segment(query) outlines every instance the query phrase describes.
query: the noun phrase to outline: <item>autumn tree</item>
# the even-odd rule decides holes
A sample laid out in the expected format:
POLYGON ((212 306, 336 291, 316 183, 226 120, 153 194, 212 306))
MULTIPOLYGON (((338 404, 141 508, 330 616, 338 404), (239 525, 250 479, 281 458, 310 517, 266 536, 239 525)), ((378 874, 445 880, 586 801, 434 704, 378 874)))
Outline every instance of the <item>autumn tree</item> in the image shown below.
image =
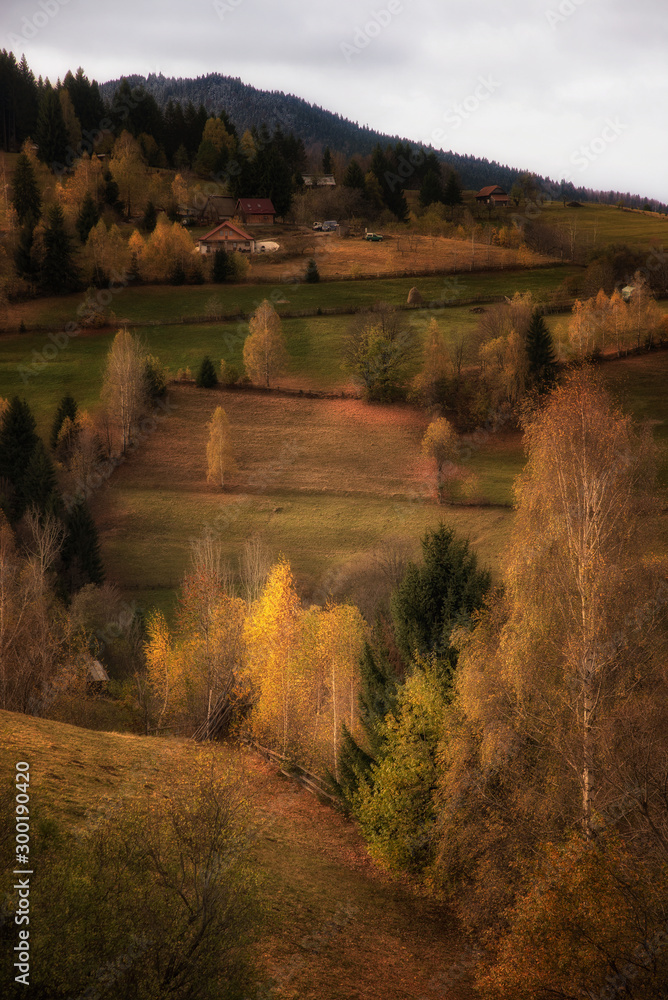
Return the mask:
POLYGON ((136 337, 126 329, 120 329, 116 335, 107 356, 102 395, 112 419, 119 425, 121 434, 121 453, 125 453, 131 440, 133 428, 141 413, 145 402, 145 382, 144 377, 145 363, 145 351, 136 337))
POLYGON ((444 402, 447 396, 448 388, 454 374, 454 366, 443 336, 436 319, 433 317, 428 328, 424 351, 424 358, 422 371, 413 379, 413 389, 424 403, 428 405, 433 405, 444 402))
POLYGON ((139 143, 132 137, 128 131, 123 131, 115 143, 109 163, 109 169, 114 182, 117 186, 117 195, 125 205, 125 210, 128 217, 142 205, 146 184, 146 168, 139 143))
POLYGON ((256 309, 249 322, 249 334, 244 342, 243 359, 247 374, 251 380, 257 384, 263 384, 269 387, 271 381, 284 372, 288 360, 284 337, 282 333, 280 317, 269 301, 265 299, 256 309))
POLYGON ((388 402, 400 396, 407 379, 407 369, 415 354, 416 344, 414 332, 402 322, 399 315, 394 308, 384 303, 378 303, 372 310, 355 318, 351 325, 347 338, 345 358, 346 365, 355 380, 363 386, 367 399, 388 402))
POLYGON ((207 463, 207 481, 224 488, 226 476, 237 470, 232 448, 231 432, 228 419, 223 408, 219 406, 215 410, 207 426, 209 433, 206 451, 207 463))
POLYGON ((447 418, 440 417, 430 423, 424 435, 421 446, 423 454, 434 460, 436 471, 436 478, 439 503, 442 503, 446 486, 444 478, 444 471, 447 466, 453 466, 458 456, 459 448, 457 434, 447 418))

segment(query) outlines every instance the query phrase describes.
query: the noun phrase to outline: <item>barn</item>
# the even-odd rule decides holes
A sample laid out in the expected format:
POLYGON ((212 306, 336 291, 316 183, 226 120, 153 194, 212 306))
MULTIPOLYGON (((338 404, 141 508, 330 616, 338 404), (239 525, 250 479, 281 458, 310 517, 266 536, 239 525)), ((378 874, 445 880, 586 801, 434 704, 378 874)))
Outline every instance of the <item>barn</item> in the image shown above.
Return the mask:
POLYGON ((235 217, 239 218, 244 225, 273 225, 276 213, 271 200, 267 198, 241 198, 237 201, 235 217))
POLYGON ((509 196, 499 185, 490 185, 482 188, 476 196, 477 202, 497 207, 507 207, 509 202, 509 196))

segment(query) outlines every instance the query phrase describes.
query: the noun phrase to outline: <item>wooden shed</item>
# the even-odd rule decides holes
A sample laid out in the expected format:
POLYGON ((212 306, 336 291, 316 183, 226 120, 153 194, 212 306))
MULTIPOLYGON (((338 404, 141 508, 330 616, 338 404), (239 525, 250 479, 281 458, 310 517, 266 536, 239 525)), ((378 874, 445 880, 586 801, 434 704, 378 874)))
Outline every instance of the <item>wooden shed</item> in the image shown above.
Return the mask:
POLYGON ((239 218, 244 225, 273 225, 276 213, 273 205, 270 199, 266 198, 240 198, 237 202, 235 216, 239 218))

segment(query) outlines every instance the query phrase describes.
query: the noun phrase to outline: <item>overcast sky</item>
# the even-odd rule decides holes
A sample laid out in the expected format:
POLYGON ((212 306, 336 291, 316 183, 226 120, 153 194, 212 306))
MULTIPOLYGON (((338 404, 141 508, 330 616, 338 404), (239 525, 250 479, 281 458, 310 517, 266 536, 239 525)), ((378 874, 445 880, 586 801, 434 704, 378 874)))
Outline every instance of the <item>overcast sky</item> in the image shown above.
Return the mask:
POLYGON ((594 188, 630 191, 668 202, 668 4, 663 0, 410 0, 158 0, 4 0, 0 46, 25 54, 34 72, 55 79, 82 64, 88 76, 101 82, 129 73, 195 76, 215 72, 236 76, 253 86, 290 92, 373 128, 462 153, 474 154, 594 188))

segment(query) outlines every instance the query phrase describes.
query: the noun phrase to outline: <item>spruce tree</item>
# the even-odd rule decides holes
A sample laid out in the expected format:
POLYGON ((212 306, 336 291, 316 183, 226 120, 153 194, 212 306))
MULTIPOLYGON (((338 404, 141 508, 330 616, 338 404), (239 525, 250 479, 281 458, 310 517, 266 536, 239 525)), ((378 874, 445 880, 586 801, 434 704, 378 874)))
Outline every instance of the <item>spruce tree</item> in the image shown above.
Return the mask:
POLYGON ((68 135, 64 120, 58 92, 47 82, 41 97, 34 139, 38 147, 38 156, 41 161, 47 164, 54 170, 63 170, 66 161, 68 149, 68 135))
POLYGON ((222 249, 215 251, 213 261, 212 280, 216 283, 222 283, 228 280, 234 273, 234 268, 232 263, 226 250, 222 249))
POLYGON ((216 386, 218 381, 214 365, 209 357, 205 356, 200 366, 196 379, 196 386, 202 388, 212 388, 216 386))
POLYGON ((33 167, 29 157, 24 153, 20 153, 17 159, 12 180, 12 203, 17 213, 19 224, 24 225, 30 216, 32 218, 32 231, 41 213, 41 198, 37 181, 33 167))
POLYGON ((323 173, 328 175, 333 173, 333 161, 331 152, 329 147, 325 147, 323 154, 322 167, 323 173))
POLYGON ((556 360, 552 335, 540 311, 536 308, 532 314, 531 321, 526 336, 526 348, 529 370, 529 378, 539 390, 548 389, 553 385, 556 377, 556 360))
POLYGON ((442 663, 445 684, 456 663, 456 654, 450 644, 450 633, 456 625, 467 625, 473 612, 480 608, 491 583, 490 572, 478 569, 476 554, 470 551, 468 541, 456 538, 454 531, 441 524, 436 530, 428 530, 422 540, 423 565, 410 563, 402 581, 392 596, 391 609, 397 645, 406 662, 410 662, 416 652, 423 656, 436 655, 442 663))
POLYGON ((98 536, 96 527, 87 504, 80 496, 72 505, 66 515, 66 535, 62 553, 65 579, 69 592, 74 592, 89 583, 100 585, 104 582, 104 571, 100 553, 98 536))
POLYGON ((444 198, 444 194, 442 182, 440 174, 435 171, 431 170, 426 173, 419 191, 419 202, 423 209, 436 202, 443 202, 444 198))
POLYGON ((21 489, 24 509, 35 507, 41 522, 48 514, 59 515, 62 510, 62 503, 55 470, 43 443, 38 439, 27 466, 21 489))
POLYGON ((38 440, 35 421, 27 402, 15 396, 4 413, 0 425, 0 488, 2 492, 1 506, 9 520, 13 522, 20 518, 25 508, 23 486, 27 467, 38 440))
POLYGON ((305 274, 305 281, 308 283, 316 283, 320 281, 320 274, 315 259, 310 259, 307 266, 305 274))
POLYGON ((102 175, 104 182, 104 187, 103 198, 106 205, 115 210, 119 208, 119 190, 118 185, 114 179, 108 167, 106 167, 102 175))
POLYGON ((343 186, 354 189, 358 189, 364 192, 365 186, 365 175, 358 161, 353 158, 349 163, 343 178, 343 186))
POLYGON ((14 262, 17 273, 20 277, 30 281, 35 280, 37 273, 37 268, 33 256, 34 234, 35 222, 33 216, 29 214, 26 219, 20 231, 18 243, 14 253, 14 262))
POLYGON ((154 203, 149 200, 146 206, 140 225, 141 229, 148 234, 152 233, 155 229, 157 222, 157 212, 154 203))
POLYGON ((75 264, 71 238, 65 228, 64 218, 62 208, 57 204, 51 208, 48 218, 48 225, 44 232, 44 253, 40 275, 40 283, 44 291, 48 294, 60 294, 71 291, 76 290, 79 284, 79 279, 75 264))
POLYGON ((76 222, 76 227, 81 243, 85 243, 91 230, 96 226, 100 218, 99 210, 90 192, 87 192, 81 205, 76 222))
POLYGON ((53 422, 49 442, 50 446, 53 451, 56 447, 59 434, 64 420, 69 417, 73 422, 76 418, 78 409, 77 404, 73 397, 67 393, 61 400, 56 411, 53 422))
POLYGON ((455 206, 462 203, 462 192, 460 180, 456 172, 451 170, 447 179, 445 186, 443 198, 444 203, 449 206, 455 206))

